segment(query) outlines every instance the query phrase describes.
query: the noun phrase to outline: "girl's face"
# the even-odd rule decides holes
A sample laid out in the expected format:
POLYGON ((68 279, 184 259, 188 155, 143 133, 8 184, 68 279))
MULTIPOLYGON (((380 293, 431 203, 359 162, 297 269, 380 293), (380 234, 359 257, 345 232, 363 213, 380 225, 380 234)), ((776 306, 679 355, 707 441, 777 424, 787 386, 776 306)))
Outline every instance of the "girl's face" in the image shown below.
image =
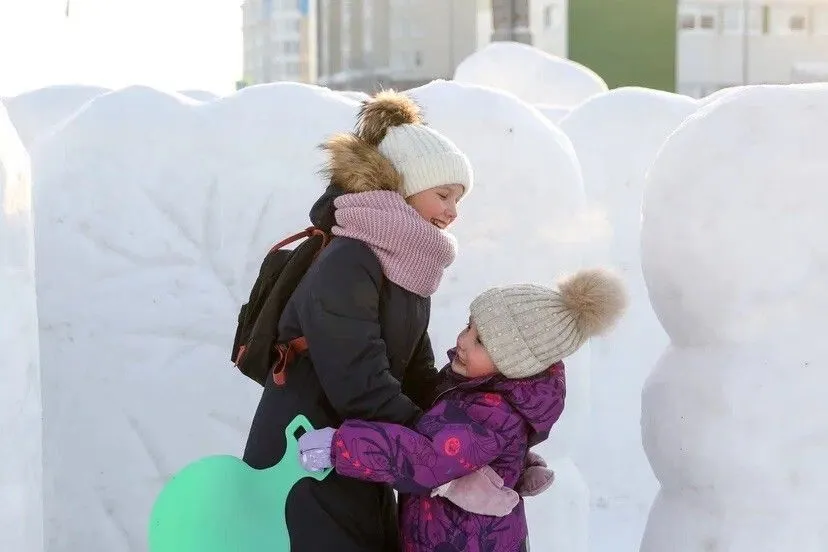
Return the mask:
POLYGON ((493 375, 498 372, 489 354, 480 340, 476 325, 470 320, 468 325, 459 335, 457 339, 455 355, 450 368, 456 373, 469 378, 474 378, 493 375))
POLYGON ((457 203, 465 190, 461 184, 447 184, 422 191, 408 197, 407 202, 426 220, 441 229, 447 228, 457 217, 457 203))

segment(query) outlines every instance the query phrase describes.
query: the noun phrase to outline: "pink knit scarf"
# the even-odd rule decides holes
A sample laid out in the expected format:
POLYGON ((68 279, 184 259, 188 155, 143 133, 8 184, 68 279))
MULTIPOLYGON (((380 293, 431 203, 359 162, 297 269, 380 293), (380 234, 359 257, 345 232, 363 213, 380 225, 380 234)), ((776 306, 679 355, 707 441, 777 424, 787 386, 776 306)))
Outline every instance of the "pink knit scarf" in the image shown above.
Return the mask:
POLYGON ((430 297, 438 288, 444 271, 454 260, 457 250, 457 243, 453 235, 441 230, 421 217, 414 208, 407 204, 399 193, 388 191, 372 191, 341 195, 334 200, 336 225, 331 229, 334 235, 357 239, 367 244, 376 255, 387 278, 409 291, 423 297, 430 297))

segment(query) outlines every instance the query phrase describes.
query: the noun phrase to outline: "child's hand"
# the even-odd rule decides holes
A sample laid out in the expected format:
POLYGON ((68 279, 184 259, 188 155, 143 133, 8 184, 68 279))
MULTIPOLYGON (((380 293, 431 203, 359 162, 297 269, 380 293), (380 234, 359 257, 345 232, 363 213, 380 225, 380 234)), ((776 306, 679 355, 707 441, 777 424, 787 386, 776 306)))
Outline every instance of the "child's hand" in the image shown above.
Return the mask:
POLYGON ((541 456, 533 452, 529 452, 523 470, 516 486, 517 493, 524 497, 537 495, 548 489, 554 481, 554 472, 547 467, 546 463, 541 456))
POLYGON ((519 496, 514 490, 503 486, 504 481, 490 466, 484 466, 483 468, 447 483, 433 490, 431 496, 442 496, 462 509, 475 514, 500 517, 508 515, 519 502, 519 496))
POLYGON ((308 432, 302 435, 298 441, 300 462, 305 470, 313 472, 322 470, 332 467, 331 454, 331 449, 333 437, 336 430, 333 428, 328 427, 321 429, 308 432))

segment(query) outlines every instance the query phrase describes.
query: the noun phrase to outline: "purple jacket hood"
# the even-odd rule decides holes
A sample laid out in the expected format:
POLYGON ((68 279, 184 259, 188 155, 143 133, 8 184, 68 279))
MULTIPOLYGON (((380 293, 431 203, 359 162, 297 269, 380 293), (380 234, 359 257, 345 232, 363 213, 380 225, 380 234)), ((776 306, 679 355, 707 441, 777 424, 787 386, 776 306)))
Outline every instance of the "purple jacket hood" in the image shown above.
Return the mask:
POLYGON ((470 379, 455 373, 451 370, 450 365, 455 353, 455 349, 448 350, 449 363, 441 370, 442 382, 438 390, 457 388, 495 394, 510 405, 515 412, 520 415, 530 428, 529 443, 530 447, 546 439, 552 427, 561 415, 561 402, 552 399, 565 395, 564 363, 560 361, 552 365, 545 371, 532 377, 523 379, 510 379, 500 374, 479 378, 470 379))

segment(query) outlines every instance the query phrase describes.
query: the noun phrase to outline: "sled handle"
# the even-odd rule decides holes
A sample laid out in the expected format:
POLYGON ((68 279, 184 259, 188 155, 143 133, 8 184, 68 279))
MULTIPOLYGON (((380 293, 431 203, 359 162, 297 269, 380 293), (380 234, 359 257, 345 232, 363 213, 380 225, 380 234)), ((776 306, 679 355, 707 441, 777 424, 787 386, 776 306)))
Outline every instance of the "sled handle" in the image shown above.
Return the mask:
POLYGON ((308 432, 316 430, 304 415, 299 414, 289 423, 285 430, 286 438, 286 449, 284 458, 295 464, 304 477, 310 477, 320 481, 327 477, 333 468, 326 468, 325 470, 313 472, 305 470, 301 465, 299 461, 299 449, 298 440, 296 434, 300 428, 308 432))

